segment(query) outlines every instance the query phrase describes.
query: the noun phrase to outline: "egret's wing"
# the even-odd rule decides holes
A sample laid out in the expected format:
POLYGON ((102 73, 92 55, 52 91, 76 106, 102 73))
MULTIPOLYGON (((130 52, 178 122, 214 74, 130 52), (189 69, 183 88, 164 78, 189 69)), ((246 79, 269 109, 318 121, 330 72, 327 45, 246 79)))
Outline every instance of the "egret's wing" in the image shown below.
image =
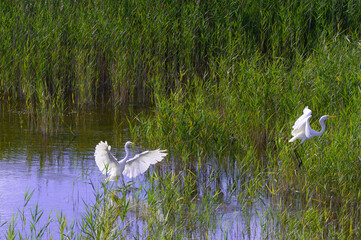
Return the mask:
POLYGON ((312 136, 311 132, 312 130, 310 126, 310 125, 309 121, 310 117, 306 120, 305 127, 305 135, 307 138, 311 138, 312 136))
POLYGON ((313 116, 311 115, 312 111, 306 107, 305 107, 303 111, 303 115, 297 119, 293 127, 292 135, 295 136, 296 136, 300 134, 305 133, 305 130, 307 121, 309 126, 309 119, 313 116))
POLYGON ((151 164, 155 164, 158 162, 162 161, 165 156, 167 155, 166 150, 162 150, 158 149, 156 150, 150 151, 146 151, 136 155, 132 158, 128 160, 127 161, 124 169, 123 174, 130 178, 134 178, 142 174, 148 169, 151 164))
POLYGON ((110 151, 110 147, 107 143, 107 141, 104 142, 102 141, 96 146, 94 155, 95 157, 95 161, 100 171, 104 174, 106 174, 112 172, 112 169, 116 167, 118 163, 116 158, 112 155, 110 151))

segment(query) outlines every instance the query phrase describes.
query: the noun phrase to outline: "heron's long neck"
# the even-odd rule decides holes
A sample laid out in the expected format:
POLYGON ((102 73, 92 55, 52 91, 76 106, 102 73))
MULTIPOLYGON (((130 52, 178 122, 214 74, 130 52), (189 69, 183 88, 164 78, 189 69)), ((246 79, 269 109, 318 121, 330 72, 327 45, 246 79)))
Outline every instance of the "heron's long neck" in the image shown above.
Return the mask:
POLYGON ((130 149, 126 146, 125 145, 125 150, 126 154, 123 160, 123 161, 128 159, 130 155, 130 149))
POLYGON ((321 131, 317 132, 319 131, 315 131, 315 135, 318 136, 322 135, 323 134, 325 130, 325 126, 324 122, 325 118, 321 117, 319 121, 319 122, 321 126, 321 131))

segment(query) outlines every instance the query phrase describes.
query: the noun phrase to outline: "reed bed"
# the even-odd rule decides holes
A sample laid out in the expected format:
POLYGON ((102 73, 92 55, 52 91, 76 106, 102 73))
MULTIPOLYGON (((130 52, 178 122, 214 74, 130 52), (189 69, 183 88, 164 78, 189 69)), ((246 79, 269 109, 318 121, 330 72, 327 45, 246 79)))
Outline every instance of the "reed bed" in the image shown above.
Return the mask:
POLYGON ((1 13, 2 20, 0 45, 1 53, 0 67, 1 75, 0 90, 1 98, 17 103, 21 101, 30 109, 54 109, 61 112, 70 107, 77 107, 100 103, 117 106, 127 102, 149 102, 153 97, 151 80, 155 77, 162 79, 163 88, 170 90, 187 81, 193 81, 195 77, 210 81, 219 76, 211 74, 215 69, 231 70, 242 61, 252 61, 255 55, 273 61, 277 59, 285 59, 287 65, 292 66, 296 59, 309 55, 327 46, 327 41, 339 34, 357 38, 361 27, 357 20, 361 15, 359 1, 335 2, 313 1, 228 1, 194 2, 164 1, 93 1, 92 3, 69 1, 58 3, 50 1, 33 1, 18 2, 2 1, 1 6, 1 13))
MULTIPOLYGON (((199 235, 183 236, 181 231, 197 225, 200 231, 212 228, 211 214, 215 211, 210 207, 217 203, 221 184, 219 178, 212 186, 217 190, 202 194, 198 189, 209 162, 217 169, 226 169, 229 179, 230 198, 236 198, 242 208, 266 198, 270 200, 271 208, 263 214, 263 236, 278 239, 319 238, 356 239, 360 237, 360 211, 361 181, 359 177, 360 167, 360 115, 361 109, 360 62, 360 23, 361 7, 359 1, 201 1, 193 2, 171 1, 110 1, 66 2, 24 1, 14 5, 7 1, 1 3, 2 26, 0 68, 1 73, 0 98, 14 105, 22 103, 31 111, 44 118, 43 123, 47 126, 47 117, 57 112, 61 118, 62 114, 73 109, 83 109, 90 105, 110 105, 114 110, 116 119, 123 114, 118 107, 131 103, 151 103, 154 113, 132 116, 137 122, 128 121, 132 137, 144 146, 151 147, 163 146, 171 152, 170 162, 176 162, 175 169, 158 170, 149 180, 154 184, 148 194, 148 201, 155 209, 160 200, 157 195, 163 196, 162 213, 166 213, 167 221, 160 226, 156 221, 148 225, 146 237, 185 238, 199 235), (337 119, 326 121, 327 130, 322 137, 308 141, 299 149, 305 165, 299 169, 293 151, 294 145, 288 142, 292 126, 306 105, 313 110, 312 126, 317 129, 317 118, 325 114, 336 115, 337 119), (196 199, 201 196, 202 204, 196 205, 196 199), (193 209, 192 216, 186 209, 193 209)), ((95 225, 87 225, 90 232, 96 234, 95 225)), ((111 230, 114 221, 106 224, 105 230, 111 230)))
MULTIPOLYGON (((261 56, 253 62, 243 62, 233 67, 232 77, 229 81, 216 84, 195 79, 170 93, 168 98, 164 99, 163 89, 155 88, 156 107, 153 118, 138 116, 139 125, 133 128, 132 136, 153 145, 168 144, 174 154, 182 156, 181 168, 199 169, 208 163, 209 155, 215 156, 221 166, 230 170, 234 164, 243 171, 237 176, 240 203, 248 204, 261 196, 268 196, 277 207, 277 211, 264 216, 267 223, 274 222, 272 236, 276 238, 312 238, 316 235, 320 238, 359 238, 360 230, 356 223, 360 217, 360 180, 358 176, 360 165, 360 93, 358 43, 349 41, 348 37, 337 37, 321 51, 305 59, 296 59, 291 70, 283 61, 264 62, 261 56), (299 169, 292 149, 296 146, 288 142, 294 121, 302 114, 302 110, 307 104, 313 111, 313 118, 311 124, 315 129, 319 128, 317 120, 323 114, 336 115, 338 119, 326 121, 327 131, 323 136, 305 143, 300 149, 305 166, 299 169)), ((211 72, 210 76, 217 75, 211 72)), ((268 227, 265 232, 270 232, 268 227)))

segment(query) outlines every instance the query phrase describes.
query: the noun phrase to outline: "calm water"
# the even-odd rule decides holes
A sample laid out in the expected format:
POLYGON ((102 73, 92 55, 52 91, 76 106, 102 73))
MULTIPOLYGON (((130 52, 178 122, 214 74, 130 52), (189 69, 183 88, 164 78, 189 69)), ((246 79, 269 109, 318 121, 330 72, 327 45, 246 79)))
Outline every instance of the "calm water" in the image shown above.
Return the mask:
MULTIPOLYGON (((107 140, 112 147, 112 151, 119 158, 123 156, 123 143, 130 139, 126 119, 119 119, 115 122, 114 117, 110 112, 100 109, 80 114, 75 112, 68 115, 64 120, 65 124, 61 124, 53 128, 54 132, 46 136, 34 130, 36 124, 27 112, 10 110, 0 106, 0 227, 0 240, 4 236, 11 220, 24 209, 25 215, 29 220, 36 204, 45 211, 39 225, 44 225, 47 221, 49 213, 55 221, 58 214, 63 213, 68 223, 80 221, 85 208, 83 201, 90 203, 95 201, 93 186, 99 187, 104 179, 100 174, 95 164, 93 155, 95 145, 101 140, 107 140), (27 191, 33 192, 31 199, 25 208, 23 207, 25 202, 24 198, 27 191), (76 133, 75 138, 69 129, 76 133)), ((220 214, 218 226, 212 234, 214 238, 223 238, 225 231, 230 239, 244 238, 249 239, 258 239, 260 235, 260 214, 265 206, 255 206, 247 218, 242 217, 242 212, 237 201, 230 201, 220 214)), ((227 194, 228 175, 226 171, 220 179, 223 190, 227 194)), ((47 229, 55 238, 58 230, 58 225, 54 220, 47 229)), ((167 162, 162 162, 162 171, 171 171, 175 163, 167 162)), ((140 220, 133 222, 131 228, 140 232, 144 223, 140 220)), ((136 179, 136 184, 146 184, 147 178, 143 176, 136 179)), ((125 115, 131 114, 129 110, 124 110, 125 115)), ((144 149, 135 148, 135 153, 144 149)))

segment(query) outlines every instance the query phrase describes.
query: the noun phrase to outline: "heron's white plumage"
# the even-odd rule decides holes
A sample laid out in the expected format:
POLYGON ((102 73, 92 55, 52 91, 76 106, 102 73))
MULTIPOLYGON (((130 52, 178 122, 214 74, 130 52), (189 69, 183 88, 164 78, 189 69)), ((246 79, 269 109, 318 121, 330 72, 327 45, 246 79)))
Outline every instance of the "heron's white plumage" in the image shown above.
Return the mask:
POLYGON ((293 127, 292 136, 294 137, 290 139, 289 142, 292 142, 298 139, 302 140, 300 144, 301 144, 306 140, 313 137, 322 135, 325 131, 325 127, 324 120, 335 117, 335 116, 324 115, 319 119, 319 123, 320 123, 322 129, 319 132, 312 129, 309 122, 312 115, 311 116, 312 111, 306 106, 303 111, 303 115, 297 119, 293 127))
POLYGON ((297 148, 304 142, 308 139, 312 138, 313 137, 322 135, 325 131, 325 127, 324 120, 328 119, 329 118, 333 118, 336 116, 323 115, 319 120, 319 122, 321 126, 321 131, 316 131, 312 129, 309 122, 312 115, 311 116, 312 111, 306 106, 303 111, 303 115, 297 119, 293 127, 292 135, 293 137, 288 142, 292 142, 296 140, 296 139, 300 139, 302 143, 298 144, 294 150, 297 159, 299 163, 299 167, 301 167, 302 163, 302 162, 297 152, 297 148))
POLYGON ((303 143, 307 138, 310 138, 310 126, 309 121, 312 116, 311 113, 313 112, 307 107, 309 106, 306 106, 303 111, 303 115, 297 119, 294 125, 293 124, 293 129, 292 134, 293 138, 290 139, 289 142, 292 142, 296 140, 297 139, 301 139, 303 143))
POLYGON ((149 167, 151 165, 161 161, 167 155, 166 150, 162 150, 158 149, 156 150, 150 151, 146 151, 136 155, 132 158, 126 161, 125 167, 123 173, 123 175, 125 175, 130 178, 134 178, 144 173, 149 167))
POLYGON ((119 164, 116 158, 114 157, 110 151, 111 147, 107 143, 107 141, 104 142, 102 141, 96 146, 94 155, 95 157, 95 161, 99 169, 104 175, 108 175, 109 176, 109 180, 115 180, 117 175, 119 175, 120 171, 119 173, 118 166, 119 164))
POLYGON ((101 142, 96 146, 94 155, 95 157, 95 161, 99 169, 103 174, 108 175, 107 179, 111 181, 116 179, 125 175, 130 178, 134 178, 142 174, 148 169, 150 165, 155 164, 163 160, 163 158, 167 155, 166 150, 160 150, 146 151, 136 155, 132 158, 129 157, 130 150, 128 148, 132 143, 128 141, 125 145, 126 157, 118 162, 110 151, 111 147, 105 142, 101 142))

